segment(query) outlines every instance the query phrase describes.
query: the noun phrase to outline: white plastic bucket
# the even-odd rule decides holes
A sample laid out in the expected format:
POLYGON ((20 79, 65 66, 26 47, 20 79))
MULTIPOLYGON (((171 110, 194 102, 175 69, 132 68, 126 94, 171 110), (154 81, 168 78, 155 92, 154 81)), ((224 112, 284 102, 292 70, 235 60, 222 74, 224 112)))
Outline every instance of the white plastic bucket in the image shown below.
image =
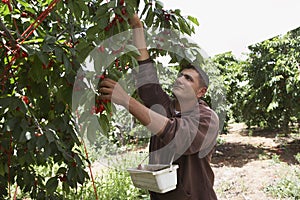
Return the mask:
POLYGON ((175 189, 177 184, 177 171, 178 165, 144 165, 143 164, 142 169, 134 168, 127 169, 127 170, 130 174, 133 183, 135 187, 136 187, 148 190, 159 193, 165 193, 167 192, 175 189))

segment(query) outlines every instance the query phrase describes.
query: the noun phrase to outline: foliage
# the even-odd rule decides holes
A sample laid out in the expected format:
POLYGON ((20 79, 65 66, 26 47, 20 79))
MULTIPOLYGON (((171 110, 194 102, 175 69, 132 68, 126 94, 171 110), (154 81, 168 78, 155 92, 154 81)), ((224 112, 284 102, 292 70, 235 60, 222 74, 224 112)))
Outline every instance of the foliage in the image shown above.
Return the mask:
POLYGON ((277 181, 273 184, 269 185, 265 188, 265 191, 270 194, 274 197, 282 199, 282 198, 295 199, 299 199, 300 197, 300 171, 298 167, 299 166, 294 166, 290 171, 288 175, 283 177, 281 177, 281 179, 277 181))
MULTIPOLYGON (((128 18, 134 14, 139 6, 139 1, 135 0, 120 1, 114 0, 109 1, 95 0, 91 1, 83 0, 35 0, 28 2, 21 0, 2 0, 0 7, 0 21, 1 34, 0 49, 0 80, 1 84, 0 95, 0 197, 11 197, 11 185, 18 184, 22 193, 30 193, 31 198, 64 198, 58 190, 60 183, 66 193, 70 192, 84 184, 89 178, 85 168, 88 162, 83 153, 80 134, 80 129, 86 129, 93 118, 80 114, 92 113, 100 123, 102 133, 109 137, 113 136, 110 130, 113 125, 111 113, 115 108, 110 102, 103 102, 97 101, 97 92, 92 93, 94 106, 89 107, 84 104, 78 104, 82 110, 73 110, 72 98, 79 91, 83 91, 88 88, 87 79, 98 82, 105 76, 117 79, 130 72, 136 65, 135 56, 138 52, 131 46, 123 46, 117 41, 113 41, 119 45, 101 46, 102 42, 116 34, 129 30, 128 18), (97 50, 100 60, 107 54, 115 60, 105 66, 105 59, 100 62, 106 69, 104 75, 102 68, 97 66, 97 74, 79 74, 82 64, 92 50, 97 50), (37 171, 37 167, 52 166, 54 162, 60 166, 54 173, 43 176, 37 171), (124 55, 122 51, 129 52, 124 55), (84 121, 89 123, 80 124, 84 121)), ((199 25, 197 20, 190 16, 182 18, 180 10, 164 10, 161 2, 145 0, 141 15, 146 25, 155 29, 166 28, 190 35, 194 32, 193 24, 199 25)), ((194 44, 185 41, 186 47, 192 48, 176 48, 181 52, 186 55, 192 60, 197 59, 202 63, 202 58, 194 44)), ((157 45, 150 52, 153 58, 167 54, 169 48, 157 45)), ((173 52, 171 56, 174 61, 182 62, 182 59, 173 52)), ((97 134, 87 134, 89 140, 93 142, 97 134)), ((178 40, 169 37, 169 41, 177 44, 178 40)), ((159 38, 154 41, 159 43, 159 38)))
POLYGON ((299 105, 300 95, 299 91, 300 83, 300 74, 299 69, 300 57, 299 28, 289 32, 285 35, 275 37, 249 47, 250 51, 249 58, 247 59, 247 63, 243 68, 245 79, 249 81, 245 89, 246 93, 242 98, 243 102, 241 109, 243 118, 248 125, 248 126, 257 125, 262 127, 277 128, 281 128, 285 133, 289 133, 289 124, 292 120, 293 117, 299 120, 299 105))
POLYGON ((245 86, 247 85, 247 81, 245 78, 243 70, 243 62, 236 59, 234 55, 230 51, 222 54, 217 55, 212 58, 212 61, 220 71, 221 80, 224 85, 224 90, 226 90, 226 103, 224 103, 224 109, 226 112, 226 118, 224 127, 227 133, 227 126, 229 120, 233 119, 238 122, 242 121, 241 120, 241 109, 240 111, 241 104, 240 97, 244 96, 245 90, 245 86))
POLYGON ((233 119, 238 122, 245 122, 249 127, 256 126, 275 129, 280 128, 284 133, 288 133, 291 123, 299 121, 299 105, 300 96, 299 92, 300 82, 300 72, 299 64, 300 60, 299 47, 299 28, 289 32, 284 35, 275 37, 257 44, 249 46, 250 53, 245 61, 237 60, 230 52, 214 56, 212 60, 221 72, 226 91, 226 95, 227 105, 226 109, 227 113, 227 120, 233 119))

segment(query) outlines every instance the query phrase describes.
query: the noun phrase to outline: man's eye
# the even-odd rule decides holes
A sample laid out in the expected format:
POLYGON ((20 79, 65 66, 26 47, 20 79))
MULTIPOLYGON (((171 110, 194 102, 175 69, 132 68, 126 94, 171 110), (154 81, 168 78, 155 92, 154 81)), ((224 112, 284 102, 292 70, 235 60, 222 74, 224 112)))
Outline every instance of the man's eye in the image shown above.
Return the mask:
POLYGON ((191 81, 192 80, 190 76, 186 75, 184 75, 185 79, 191 81))

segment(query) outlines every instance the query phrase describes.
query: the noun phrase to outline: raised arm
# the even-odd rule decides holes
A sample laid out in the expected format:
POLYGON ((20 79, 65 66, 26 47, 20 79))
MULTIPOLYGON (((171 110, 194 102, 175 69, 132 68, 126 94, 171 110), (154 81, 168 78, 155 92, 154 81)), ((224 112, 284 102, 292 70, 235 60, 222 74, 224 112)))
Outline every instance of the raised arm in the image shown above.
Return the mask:
POLYGON ((130 24, 133 30, 133 42, 134 44, 138 49, 140 53, 140 56, 137 57, 138 62, 139 61, 143 61, 149 59, 149 54, 148 52, 146 43, 145 38, 143 24, 140 20, 137 14, 135 14, 129 21, 130 24))

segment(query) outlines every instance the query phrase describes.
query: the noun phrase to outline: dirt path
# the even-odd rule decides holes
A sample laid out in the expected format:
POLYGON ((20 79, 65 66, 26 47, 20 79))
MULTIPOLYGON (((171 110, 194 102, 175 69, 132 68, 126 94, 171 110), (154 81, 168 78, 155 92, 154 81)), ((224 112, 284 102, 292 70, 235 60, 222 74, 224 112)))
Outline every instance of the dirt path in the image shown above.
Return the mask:
POLYGON ((230 126, 229 134, 220 136, 222 143, 218 146, 212 161, 213 169, 215 173, 215 188, 219 198, 221 200, 275 200, 264 192, 264 188, 275 181, 281 176, 288 173, 287 165, 293 165, 297 163, 294 156, 300 149, 299 140, 293 140, 289 138, 277 138, 274 132, 257 131, 249 132, 243 124, 234 124, 230 126), (248 134, 252 134, 251 138, 248 134))

